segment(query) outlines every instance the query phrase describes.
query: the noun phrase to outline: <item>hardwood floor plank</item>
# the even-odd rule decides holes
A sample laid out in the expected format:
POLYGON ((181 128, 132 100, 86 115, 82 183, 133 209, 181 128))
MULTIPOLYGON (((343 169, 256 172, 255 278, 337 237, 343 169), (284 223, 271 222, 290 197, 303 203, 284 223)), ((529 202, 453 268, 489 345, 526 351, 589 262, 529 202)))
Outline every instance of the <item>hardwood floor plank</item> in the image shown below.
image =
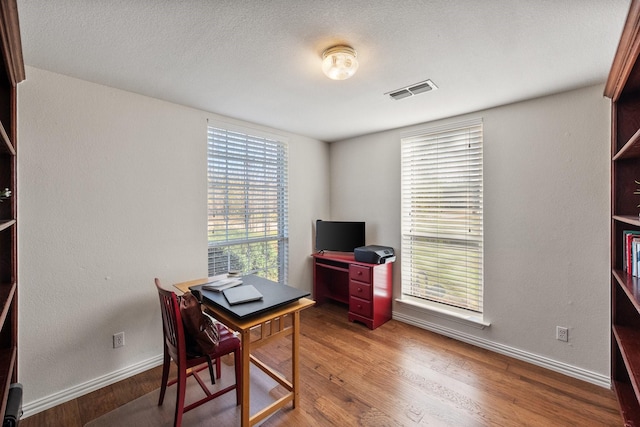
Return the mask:
POLYGON ((34 415, 28 418, 23 419, 19 422, 20 427, 60 427, 64 426, 75 427, 81 427, 85 424, 82 421, 78 407, 77 400, 74 400, 67 402, 50 409, 34 415))
POLYGON ((85 423, 90 420, 94 419, 108 412, 114 408, 120 406, 120 404, 117 398, 118 391, 125 389, 123 387, 114 392, 114 385, 113 384, 80 397, 77 400, 82 422, 85 423))
MULTIPOLYGON (((118 390, 115 397, 119 406, 123 405, 157 389, 160 387, 162 371, 162 366, 157 367, 147 371, 146 375, 137 375, 121 381, 114 389, 118 390)), ((175 370, 173 370, 171 374, 175 375, 175 370)))

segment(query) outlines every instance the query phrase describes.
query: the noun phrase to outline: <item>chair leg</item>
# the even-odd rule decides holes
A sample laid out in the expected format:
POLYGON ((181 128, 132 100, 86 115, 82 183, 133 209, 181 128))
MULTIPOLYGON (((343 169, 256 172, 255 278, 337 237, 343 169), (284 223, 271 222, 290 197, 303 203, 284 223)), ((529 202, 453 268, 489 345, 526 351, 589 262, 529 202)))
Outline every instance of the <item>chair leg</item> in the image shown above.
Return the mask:
POLYGON ((176 408, 174 420, 174 427, 181 427, 181 423, 184 410, 184 402, 185 398, 187 373, 184 369, 180 368, 178 374, 176 394, 176 408))
POLYGON ((216 378, 219 379, 220 379, 221 375, 221 358, 219 357, 217 358, 216 359, 216 378))
POLYGON ((234 351, 234 365, 235 369, 236 391, 236 397, 237 405, 240 405, 242 401, 242 358, 241 351, 243 351, 239 348, 234 351))
POLYGON ((160 394, 158 404, 160 407, 163 403, 167 386, 170 368, 171 363, 171 359, 165 346, 164 355, 163 369, 162 376, 160 394))
MULTIPOLYGON (((215 385, 215 379, 213 371, 212 363, 213 363, 211 358, 210 355, 206 355, 207 362, 210 376, 212 385, 215 385)), ((216 371, 218 371, 218 367, 217 366, 216 371)), ((217 361, 220 359, 219 358, 215 360, 217 361)), ((219 378, 220 378, 220 376, 216 377, 219 378)))

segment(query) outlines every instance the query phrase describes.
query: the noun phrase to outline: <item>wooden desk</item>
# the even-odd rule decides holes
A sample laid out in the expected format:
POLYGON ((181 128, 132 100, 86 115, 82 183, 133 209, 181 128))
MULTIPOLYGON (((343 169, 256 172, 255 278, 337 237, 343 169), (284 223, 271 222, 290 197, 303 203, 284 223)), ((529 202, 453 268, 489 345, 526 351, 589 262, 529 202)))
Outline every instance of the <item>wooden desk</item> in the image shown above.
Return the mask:
POLYGON ((314 299, 318 305, 330 299, 349 305, 348 319, 352 322, 356 321, 364 324, 371 329, 375 329, 392 318, 392 264, 372 264, 356 261, 352 253, 316 253, 312 255, 314 260, 314 299))
MULTIPOLYGON (((203 305, 212 312, 217 319, 230 328, 239 332, 242 345, 242 388, 241 427, 251 426, 264 419, 291 401, 294 409, 299 396, 299 351, 300 311, 313 305, 314 301, 307 298, 302 298, 297 301, 268 311, 253 317, 241 319, 228 313, 213 305, 203 301, 203 305), (251 349, 259 347, 276 338, 292 334, 292 382, 269 367, 251 354, 251 349), (249 403, 250 391, 250 366, 251 362, 263 371, 288 391, 288 393, 267 407, 251 416, 249 403), (251 330, 260 326, 260 338, 251 343, 251 330), (291 316, 292 321, 290 326, 285 325, 285 316, 291 316)), ((173 285, 182 292, 188 291, 190 286, 206 283, 208 279, 204 278, 173 285)))

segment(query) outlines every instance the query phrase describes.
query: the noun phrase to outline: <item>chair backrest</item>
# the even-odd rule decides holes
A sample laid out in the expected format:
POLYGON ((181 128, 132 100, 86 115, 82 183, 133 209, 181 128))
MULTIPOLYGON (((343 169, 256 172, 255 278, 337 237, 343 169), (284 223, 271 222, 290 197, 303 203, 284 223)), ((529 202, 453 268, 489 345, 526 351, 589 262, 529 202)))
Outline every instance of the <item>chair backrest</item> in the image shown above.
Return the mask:
POLYGON ((163 330, 165 347, 171 357, 179 366, 183 366, 186 362, 186 350, 185 337, 179 305, 176 294, 161 287, 159 279, 156 277, 155 282, 158 291, 163 322, 163 330))

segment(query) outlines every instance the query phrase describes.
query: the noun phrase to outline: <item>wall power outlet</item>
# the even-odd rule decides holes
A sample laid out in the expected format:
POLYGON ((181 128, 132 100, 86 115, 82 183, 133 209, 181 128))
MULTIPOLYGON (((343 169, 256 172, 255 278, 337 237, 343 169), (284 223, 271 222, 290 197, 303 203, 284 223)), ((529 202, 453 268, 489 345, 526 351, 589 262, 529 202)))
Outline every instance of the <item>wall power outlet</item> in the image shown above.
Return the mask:
POLYGON ((568 342, 568 328, 559 326, 557 326, 556 329, 556 339, 564 342, 568 342))
POLYGON ((125 333, 123 332, 119 332, 113 335, 113 348, 117 348, 122 347, 125 345, 125 333))

